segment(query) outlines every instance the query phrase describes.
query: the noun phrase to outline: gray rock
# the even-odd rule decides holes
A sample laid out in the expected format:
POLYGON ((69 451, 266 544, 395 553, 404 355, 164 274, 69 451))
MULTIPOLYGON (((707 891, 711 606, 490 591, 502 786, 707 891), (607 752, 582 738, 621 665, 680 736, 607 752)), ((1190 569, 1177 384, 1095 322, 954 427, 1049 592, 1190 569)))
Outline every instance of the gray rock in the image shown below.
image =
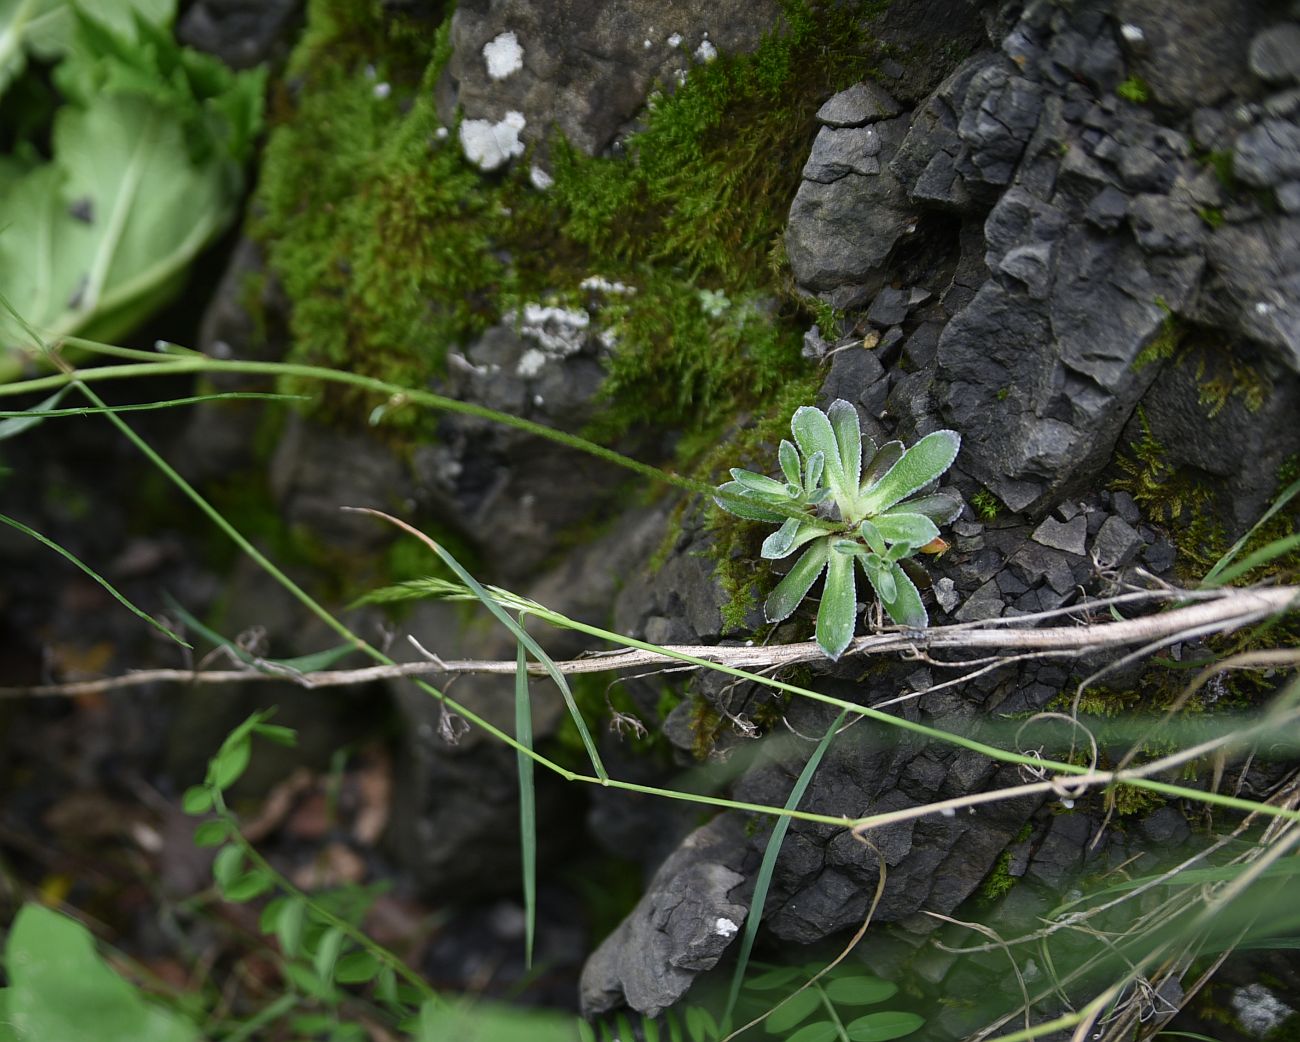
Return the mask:
POLYGON ((1041 89, 1035 84, 1015 74, 1005 65, 984 68, 972 78, 957 127, 958 136, 969 148, 970 163, 978 178, 990 184, 1001 185, 1009 183, 1016 164, 1035 129, 1043 104, 1041 89))
POLYGON ((1105 186, 1089 203, 1084 218, 1095 226, 1105 231, 1113 231, 1123 222, 1128 212, 1128 197, 1115 186, 1105 186))
POLYGON ((833 96, 817 111, 816 118, 823 124, 830 127, 857 127, 899 115, 902 110, 898 103, 872 81, 863 81, 833 96))
MULTIPOLYGON (((916 217, 900 183, 887 166, 907 127, 902 117, 863 128, 878 136, 880 146, 876 157, 882 165, 878 173, 848 172, 827 184, 814 180, 802 181, 791 208, 786 234, 786 248, 795 280, 805 291, 816 292, 871 280, 878 286, 883 279, 879 271, 897 243, 915 227, 916 217)), ((852 130, 835 131, 827 128, 821 134, 863 134, 852 130)))
POLYGON ((1042 884, 1059 893, 1076 881, 1083 864, 1085 847, 1092 835, 1093 825, 1087 814, 1069 813, 1055 816, 1044 839, 1031 858, 1026 877, 1042 884))
POLYGON ((1111 504, 1117 515, 1130 525, 1137 525, 1141 518, 1140 510, 1131 494, 1123 490, 1112 493, 1111 504))
POLYGON ((881 328, 897 325, 906 318, 909 308, 909 295, 906 291, 885 286, 876 296, 867 313, 868 321, 881 328))
POLYGON ((1233 173, 1244 182, 1256 187, 1271 187, 1300 178, 1300 126, 1294 122, 1278 119, 1266 119, 1257 126, 1242 134, 1237 143, 1233 160, 1233 173))
POLYGON ((1129 222, 1139 246, 1150 253, 1187 254, 1196 249, 1204 238, 1205 224, 1190 205, 1164 195, 1142 194, 1134 198, 1129 209, 1129 222))
POLYGON ((1140 32, 1140 42, 1128 47, 1129 69, 1149 85, 1155 102, 1185 111, 1217 102, 1233 93, 1248 94, 1247 53, 1252 37, 1263 25, 1264 5, 1233 0, 1200 0, 1192 5, 1182 0, 1117 0, 1114 13, 1121 24, 1132 26, 1140 32))
POLYGON ((1300 180, 1280 185, 1276 188, 1276 196, 1279 207, 1286 213, 1290 215, 1300 215, 1300 180))
POLYGON ((1300 82, 1300 26, 1293 22, 1286 22, 1271 27, 1258 34, 1251 42, 1249 52, 1249 65, 1252 73, 1266 82, 1282 84, 1290 82, 1300 82))
POLYGON ((1058 594, 1065 595, 1072 591, 1075 585, 1070 560, 1064 554, 1038 544, 1028 543, 1008 560, 1008 566, 1026 582, 1032 585, 1045 580, 1050 588, 1058 594))
POLYGON ((1086 519, 1082 516, 1077 516, 1067 523, 1060 522, 1051 517, 1045 518, 1034 532, 1031 538, 1036 542, 1047 547, 1078 555, 1085 554, 1087 531, 1086 519))
POLYGON ((686 8, 672 0, 639 0, 613 5, 594 0, 475 0, 457 5, 451 28, 452 53, 439 99, 439 115, 445 124, 454 126, 458 104, 466 122, 481 121, 488 129, 515 113, 523 126, 515 128, 521 142, 543 145, 555 129, 582 151, 593 155, 603 152, 642 107, 655 83, 669 83, 708 56, 696 53, 706 39, 716 54, 751 51, 765 33, 779 25, 780 5, 773 0, 720 0, 703 7, 686 8))
POLYGON ((880 133, 872 126, 846 128, 823 127, 815 139, 811 154, 802 172, 804 180, 829 184, 851 174, 870 176, 880 172, 880 163, 877 158, 881 147, 880 133))
POLYGON ((990 579, 978 588, 956 613, 956 619, 963 623, 986 620, 1001 616, 1005 605, 1004 597, 996 581, 990 579))
POLYGON ((1105 520, 1093 541, 1092 552, 1102 567, 1111 568, 1121 568, 1130 564, 1144 545, 1142 538, 1125 520, 1117 516, 1111 516, 1105 520))
POLYGON ((213 54, 235 69, 247 69, 283 55, 292 44, 293 33, 303 21, 303 0, 198 0, 185 10, 177 25, 177 38, 187 46, 213 54))
POLYGON ((692 833, 658 870, 637 906, 589 958, 583 970, 580 985, 581 1013, 592 1016, 626 1005, 653 1018, 675 1003, 687 990, 697 974, 713 967, 741 930, 749 906, 737 897, 745 883, 747 846, 741 817, 725 813, 692 833))

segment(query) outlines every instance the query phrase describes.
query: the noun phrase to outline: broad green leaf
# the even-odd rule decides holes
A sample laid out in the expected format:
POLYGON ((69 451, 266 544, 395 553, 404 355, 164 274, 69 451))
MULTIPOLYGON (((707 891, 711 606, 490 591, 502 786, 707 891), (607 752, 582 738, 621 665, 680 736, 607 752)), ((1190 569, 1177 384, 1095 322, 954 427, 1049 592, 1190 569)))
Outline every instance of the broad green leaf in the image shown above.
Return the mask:
POLYGON ((222 887, 224 899, 233 903, 244 903, 265 893, 275 885, 275 878, 264 870, 254 869, 237 878, 230 885, 222 887))
POLYGON ((802 470, 799 453, 793 443, 784 439, 780 443, 778 456, 781 468, 787 482, 796 485, 802 485, 802 470))
POLYGON ((872 551, 879 555, 883 555, 887 549, 883 537, 873 522, 869 520, 863 520, 859 527, 859 532, 862 539, 872 551))
POLYGON ((768 1034, 782 1034, 803 1021, 822 1005, 820 993, 813 987, 795 994, 787 1001, 772 1012, 763 1023, 764 1028, 768 1034))
POLYGON ((861 484, 861 490, 865 492, 889 471, 903 455, 904 447, 901 441, 894 440, 886 443, 877 450, 867 464, 861 484))
POLYGON ((294 729, 284 726, 259 723, 253 726, 252 732, 260 737, 286 747, 296 746, 297 740, 297 733, 294 729))
POLYGON ((826 566, 829 555, 829 539, 820 539, 813 542, 778 585, 771 592, 765 602, 764 609, 767 622, 780 622, 792 614, 826 566))
POLYGON ((940 430, 927 435, 907 450, 880 480, 868 489, 860 504, 868 516, 880 513, 940 477, 954 461, 960 448, 960 436, 951 430, 940 430))
POLYGON ((335 967, 345 939, 344 933, 338 927, 329 927, 321 937, 317 945, 312 961, 315 972, 322 981, 332 981, 335 967))
POLYGON ((916 586, 897 562, 890 563, 890 575, 895 587, 893 596, 886 597, 878 581, 879 574, 867 568, 864 558, 864 567, 882 605, 890 617, 896 624, 916 629, 922 629, 928 626, 928 615, 916 586))
POLYGON ((290 895, 281 907, 274 923, 273 931, 286 958, 295 958, 300 952, 305 921, 306 903, 302 896, 290 895))
POLYGON ((834 1042, 839 1036, 836 1026, 831 1021, 817 1021, 800 1028, 792 1034, 788 1036, 785 1042, 834 1042))
POLYGON ((938 528, 932 520, 920 513, 884 513, 873 518, 876 529, 888 543, 905 543, 914 548, 922 547, 939 536, 938 528))
POLYGON ((887 1011, 866 1015, 853 1021, 846 1025, 846 1033, 853 1042, 886 1042, 912 1033, 924 1025, 925 1019, 915 1013, 899 1011, 895 1012, 887 1011))
POLYGON ((251 760, 251 740, 246 733, 232 739, 227 739, 210 762, 208 778, 210 782, 220 790, 224 790, 234 783, 243 773, 251 760))
POLYGON ((714 501, 718 507, 736 516, 749 520, 775 522, 785 522, 786 515, 767 507, 759 500, 745 494, 745 486, 733 481, 719 486, 714 501))
POLYGON ((233 883, 239 876, 243 867, 245 855, 242 849, 236 844, 230 844, 218 851, 213 863, 212 871, 214 879, 223 889, 233 883))
POLYGON ((852 639, 856 621, 856 593, 854 556, 831 552, 828 559, 827 575, 817 616, 815 635, 820 648, 833 660, 838 659, 852 639))
POLYGON ((225 842, 230 834, 230 824, 223 819, 202 822, 196 829, 194 836, 194 842, 196 846, 202 848, 219 846, 225 842))
POLYGON ((379 960, 368 951, 356 951, 348 954, 339 960, 335 973, 335 979, 339 982, 345 984, 355 984, 366 983, 376 976, 380 968, 379 960))
POLYGON ((896 513, 914 513, 926 516, 937 525, 949 523, 960 514, 963 502, 956 496, 948 493, 940 492, 901 502, 896 506, 882 512, 880 516, 887 516, 896 513))
POLYGON ((847 491, 857 491, 861 477, 863 447, 860 421, 856 408, 850 403, 842 399, 835 399, 826 412, 834 432, 844 476, 844 486, 847 491))
POLYGON ((707 1009, 699 1006, 691 1006, 687 1008, 685 1016, 687 1032, 692 1042, 714 1042, 718 1037, 719 1032, 715 1019, 707 1009))
MULTIPOLYGON (((771 970, 745 981, 745 989, 753 991, 764 991, 777 989, 789 984, 800 978, 801 974, 798 968, 786 966, 771 970)), ((787 817, 783 817, 778 820, 774 829, 779 828, 782 823, 791 820, 787 817)), ((755 912, 751 907, 751 920, 755 912)), ((757 897, 751 903, 757 903, 757 897)), ((769 837, 769 847, 772 841, 769 837)))
POLYGON ((193 786, 186 790, 182 797, 182 807, 185 813, 195 815, 205 813, 211 809, 214 802, 212 792, 205 786, 193 786))
POLYGON ((150 1004, 97 955, 90 933, 77 922, 43 907, 31 904, 23 906, 15 919, 5 947, 5 963, 10 985, 5 992, 5 1016, 14 1038, 27 1042, 197 1042, 200 1036, 196 1027, 174 1012, 150 1004))
POLYGON ((898 987, 894 983, 870 976, 838 977, 825 985, 825 990, 831 1001, 837 1005, 866 1005, 884 1001, 897 993, 898 987))
POLYGON ((816 407, 804 406, 797 409, 792 417, 791 428, 797 443, 806 458, 819 452, 823 454, 825 479, 835 498, 842 501, 847 497, 843 466, 834 429, 826 413, 816 407))

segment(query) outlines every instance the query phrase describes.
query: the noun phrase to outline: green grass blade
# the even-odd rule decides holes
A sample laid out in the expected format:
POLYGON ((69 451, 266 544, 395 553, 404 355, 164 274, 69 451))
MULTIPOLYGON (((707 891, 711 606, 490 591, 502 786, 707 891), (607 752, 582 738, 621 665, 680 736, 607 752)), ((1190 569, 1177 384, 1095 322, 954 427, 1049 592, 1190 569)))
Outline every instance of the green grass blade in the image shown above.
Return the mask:
POLYGON ((596 776, 603 782, 608 780, 608 774, 599 755, 593 738, 580 712, 566 678, 543 649, 504 609, 497 598, 487 590, 440 544, 409 524, 381 511, 369 508, 343 507, 349 511, 369 514, 385 520, 419 539, 437 554, 456 576, 515 638, 544 669, 559 689, 578 730, 596 776))
POLYGON ((0 418, 6 422, 0 424, 0 439, 12 436, 19 431, 6 426, 30 417, 30 422, 23 424, 22 430, 48 418, 55 418, 126 412, 150 411, 222 400, 245 400, 310 401, 311 397, 307 395, 273 393, 267 392, 226 392, 192 396, 155 402, 100 407, 88 406, 57 409, 51 406, 62 396, 62 392, 26 411, 0 410, 0 418))
POLYGON ((1223 585, 1231 580, 1222 578, 1222 573, 1259 528, 1265 524, 1300 492, 1300 478, 1290 484, 1251 528, 1248 532, 1235 542, 1229 549, 1214 565, 1206 575, 1200 584, 1202 588, 1223 585))
POLYGON ((532 964, 536 919, 536 814, 533 761, 522 750, 532 748, 532 717, 528 681, 526 648, 518 641, 515 681, 515 707, 516 739, 522 748, 516 751, 519 782, 521 862, 525 912, 525 966, 531 970, 532 964))
MULTIPOLYGON (((748 965, 753 946, 762 918, 763 910, 780 850, 792 819, 786 815, 777 820, 767 844, 756 878, 754 891, 722 1020, 721 1032, 726 1035, 731 1029, 731 1021, 748 965)), ((789 811, 796 810, 834 736, 843 724, 848 710, 841 710, 816 747, 801 771, 784 806, 789 811)))
POLYGON ((40 424, 72 387, 67 385, 48 398, 27 410, 17 410, 0 412, 4 422, 0 422, 0 440, 5 440, 16 436, 40 424))
POLYGON ((138 617, 169 638, 184 647, 191 649, 191 645, 132 603, 109 582, 69 551, 49 538, 16 520, 0 513, 0 521, 20 531, 53 550, 68 560, 102 587, 121 604, 138 617))
POLYGON ((1226 585, 1257 567, 1286 554, 1300 546, 1300 533, 1294 533, 1288 536, 1275 540, 1248 555, 1236 564, 1218 571, 1212 579, 1209 575, 1201 582, 1201 587, 1216 587, 1226 585))

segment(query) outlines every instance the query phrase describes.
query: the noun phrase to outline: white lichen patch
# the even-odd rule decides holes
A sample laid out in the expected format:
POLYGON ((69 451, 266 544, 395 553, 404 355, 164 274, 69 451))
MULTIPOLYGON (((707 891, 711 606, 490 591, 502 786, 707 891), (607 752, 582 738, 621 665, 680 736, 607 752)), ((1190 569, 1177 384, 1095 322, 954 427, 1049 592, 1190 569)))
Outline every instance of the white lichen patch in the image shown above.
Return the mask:
POLYGON ((1231 994, 1230 1002, 1240 1024, 1251 1036, 1263 1038, 1289 1018, 1294 1010, 1275 995, 1263 984, 1255 983, 1237 989, 1231 994))
POLYGON ((636 288, 620 282, 609 280, 599 275, 594 275, 584 278, 580 283, 580 289, 614 295, 630 295, 636 293, 636 288))
POLYGON ((534 303, 526 303, 521 313, 512 311, 503 316, 506 321, 516 323, 520 335, 536 344, 524 352, 516 365, 516 375, 527 379, 538 375, 547 362, 569 357, 579 352, 584 345, 591 322, 589 313, 582 309, 571 309, 534 303))
POLYGON ((500 34, 483 46, 482 53, 490 78, 494 80, 503 80, 523 67, 523 50, 514 31, 509 31, 500 34))
POLYGON ((679 47, 683 40, 681 33, 673 32, 667 39, 667 43, 669 47, 674 48, 679 47))
POLYGON ((530 182, 534 188, 540 191, 546 191, 554 185, 554 178, 544 169, 536 165, 531 165, 529 172, 529 178, 530 182))
POLYGON ((716 919, 714 930, 717 935, 728 938, 735 936, 739 929, 738 925, 733 920, 724 917, 720 917, 716 919))
POLYGON ((695 50, 694 55, 697 61, 704 63, 710 62, 716 59, 718 55, 717 49, 713 43, 708 40, 706 36, 695 50))
POLYGON ((467 119, 462 122, 460 128, 460 142, 467 159, 485 171, 495 170, 523 152, 525 146, 519 135, 526 125, 526 121, 522 113, 513 110, 506 113, 505 119, 495 123, 484 119, 467 119))

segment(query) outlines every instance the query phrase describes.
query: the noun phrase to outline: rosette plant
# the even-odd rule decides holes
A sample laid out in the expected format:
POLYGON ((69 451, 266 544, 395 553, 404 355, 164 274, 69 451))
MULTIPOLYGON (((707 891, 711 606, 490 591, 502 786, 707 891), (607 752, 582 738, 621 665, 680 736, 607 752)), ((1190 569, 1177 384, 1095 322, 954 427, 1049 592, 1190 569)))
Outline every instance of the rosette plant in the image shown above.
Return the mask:
POLYGON ((826 575, 816 621, 816 641, 830 658, 838 659, 852 638, 856 619, 856 560, 888 616, 899 625, 923 629, 929 622, 919 591, 901 564, 919 552, 942 546, 937 526, 955 519, 963 504, 956 496, 942 492, 914 495, 930 486, 950 467, 960 448, 960 435, 948 429, 930 433, 909 448, 895 440, 878 447, 862 433, 856 408, 841 398, 824 411, 814 407, 797 408, 790 423, 794 441, 782 440, 778 456, 784 481, 741 469, 731 469, 732 480, 718 487, 717 505, 739 517, 781 525, 762 543, 762 557, 776 561, 803 549, 802 555, 767 598, 764 608, 767 621, 780 622, 792 613, 821 575, 826 575))

